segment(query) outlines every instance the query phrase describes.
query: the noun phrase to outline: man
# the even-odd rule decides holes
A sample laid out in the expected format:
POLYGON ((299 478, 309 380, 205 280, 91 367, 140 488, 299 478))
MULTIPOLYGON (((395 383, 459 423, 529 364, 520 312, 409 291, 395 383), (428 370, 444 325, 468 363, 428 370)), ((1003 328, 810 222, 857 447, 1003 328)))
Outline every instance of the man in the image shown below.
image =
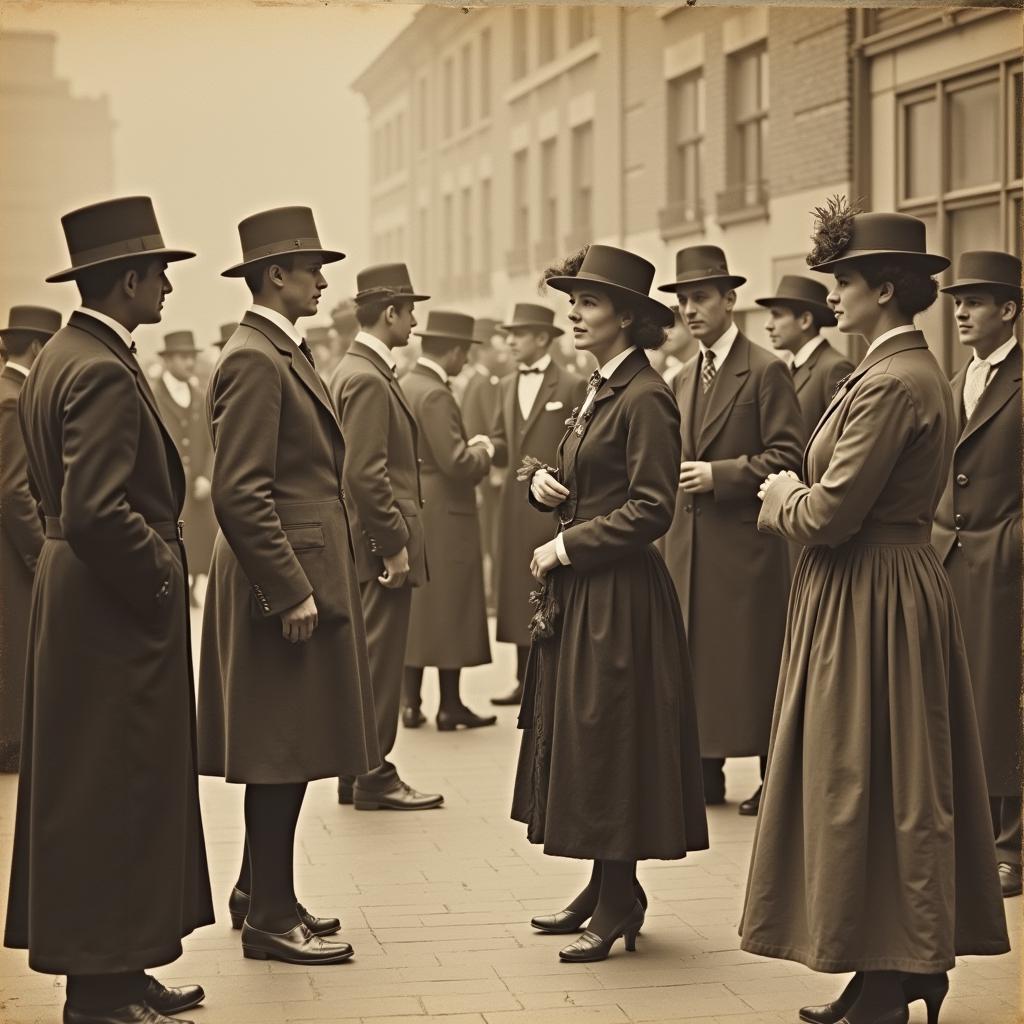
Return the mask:
POLYGON ((144 971, 178 958, 183 935, 214 920, 198 798, 187 586, 178 521, 186 493, 182 465, 136 357, 131 332, 141 324, 157 323, 170 288, 167 264, 195 254, 164 246, 150 198, 130 197, 87 206, 61 218, 72 265, 47 281, 76 281, 83 303, 40 352, 22 389, 18 406, 31 484, 45 520, 45 539, 34 582, 25 679, 25 725, 5 945, 29 950, 29 965, 38 972, 68 975, 64 1024, 163 1024, 204 999, 202 988, 167 989, 144 971))
POLYGON ((26 644, 33 577, 44 539, 36 503, 29 489, 25 447, 17 412, 18 398, 32 365, 45 343, 61 325, 61 314, 55 310, 36 306, 15 306, 10 309, 8 326, 0 332, 9 359, 0 374, 0 640, 0 772, 18 772, 23 711, 26 644))
POLYGON ((553 538, 553 527, 548 517, 523 513, 528 504, 529 484, 516 479, 516 472, 525 456, 532 456, 551 466, 555 463, 556 451, 565 431, 565 421, 575 407, 581 405, 586 393, 586 383, 560 369, 550 354, 554 340, 565 332, 554 324, 555 311, 541 304, 517 303, 510 321, 500 326, 506 333, 507 346, 518 364, 517 372, 501 381, 490 432, 496 465, 508 469, 501 494, 498 558, 498 593, 497 640, 517 645, 516 685, 508 695, 491 699, 494 705, 515 705, 520 704, 530 641, 529 623, 534 610, 530 604, 530 594, 539 586, 529 571, 534 550, 553 538))
POLYGON ((664 367, 661 372, 666 382, 672 385, 685 364, 697 351, 697 342, 685 324, 678 305, 673 305, 674 323, 666 332, 666 340, 660 351, 664 357, 664 367))
POLYGON ((159 352, 164 368, 153 389, 161 415, 179 452, 186 479, 186 499, 183 513, 185 546, 190 576, 190 604, 198 608, 196 589, 199 579, 207 577, 217 525, 210 497, 210 479, 212 471, 212 450, 201 396, 193 380, 198 350, 191 331, 177 331, 165 336, 163 349, 159 352))
POLYGON ((1022 487, 1021 482, 1021 350, 1013 332, 1021 310, 1021 260, 1010 254, 993 251, 967 251, 960 257, 955 282, 941 290, 952 296, 960 342, 973 348, 973 356, 951 381, 961 423, 948 481, 936 513, 932 539, 949 575, 963 628, 988 783, 1003 896, 1010 897, 1022 892, 1021 843, 1021 691, 1020 646, 1022 557, 1021 532, 1022 487))
POLYGON ((233 323, 222 324, 219 329, 220 337, 212 343, 214 347, 221 349, 225 346, 239 326, 238 323, 232 322, 233 323))
POLYGON ((254 301, 217 363, 207 393, 207 414, 214 447, 212 497, 221 531, 216 539, 204 613, 199 699, 200 771, 245 785, 246 850, 229 909, 246 957, 304 965, 337 964, 353 956, 349 943, 323 939, 341 928, 337 918, 316 918, 296 901, 293 874, 294 833, 308 781, 365 772, 379 763, 366 643, 352 543, 342 486, 345 444, 329 394, 295 325, 298 318, 315 315, 326 283, 320 268, 345 256, 321 246, 310 208, 287 207, 254 214, 238 224, 243 258, 222 276, 244 279, 254 301))
POLYGON ((806 443, 825 410, 841 380, 853 371, 854 366, 822 336, 821 329, 836 325, 836 316, 827 303, 828 288, 820 282, 796 275, 784 275, 779 283, 776 295, 754 300, 768 309, 770 318, 766 329, 774 350, 788 352, 792 357, 790 367, 803 421, 802 439, 806 443))
MULTIPOLYGON (((674 519, 665 542, 666 559, 679 594, 692 658, 707 803, 720 805, 725 799, 724 760, 729 757, 759 755, 764 776, 784 630, 789 584, 788 548, 782 539, 757 532, 758 486, 769 473, 801 467, 802 426, 792 378, 783 362, 742 336, 732 319, 737 289, 747 279, 730 274, 723 252, 715 246, 686 247, 677 253, 677 280, 659 288, 677 294, 681 312, 700 349, 677 376, 675 390, 680 409, 683 453, 674 519)), ((757 815, 761 789, 738 807, 741 814, 757 815)))
POLYGON ((470 345, 475 343, 473 318, 456 312, 431 311, 424 331, 415 332, 422 338, 422 356, 403 379, 403 387, 419 429, 423 498, 423 529, 430 562, 430 581, 413 593, 405 673, 403 723, 412 729, 423 724, 420 691, 424 666, 438 667, 440 702, 436 726, 442 731, 494 725, 496 716, 478 716, 463 704, 460 693, 461 668, 490 662, 475 485, 489 473, 494 448, 487 436, 475 435, 467 440, 460 412, 451 391, 450 379, 463 370, 470 345))
POLYGON ((377 737, 383 763, 365 774, 339 779, 339 802, 360 809, 420 810, 441 806, 443 795, 419 793, 404 782, 388 758, 394 747, 399 722, 405 651, 413 589, 427 582, 427 569, 421 515, 422 507, 416 421, 395 374, 394 349, 406 346, 416 322, 413 303, 430 298, 414 292, 405 264, 387 264, 367 268, 357 275, 356 314, 362 327, 329 382, 346 444, 344 483, 353 521, 356 556, 376 714, 377 737))

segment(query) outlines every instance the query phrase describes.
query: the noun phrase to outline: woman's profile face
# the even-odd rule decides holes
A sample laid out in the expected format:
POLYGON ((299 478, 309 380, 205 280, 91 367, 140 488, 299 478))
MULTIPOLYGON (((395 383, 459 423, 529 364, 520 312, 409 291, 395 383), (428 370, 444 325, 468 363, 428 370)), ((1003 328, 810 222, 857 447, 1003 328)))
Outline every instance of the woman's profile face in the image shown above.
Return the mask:
POLYGON ((833 286, 827 298, 827 302, 833 309, 836 315, 838 329, 844 333, 862 333, 873 326, 879 314, 879 305, 878 301, 880 288, 872 288, 860 272, 848 266, 840 266, 835 270, 833 286))
POLYGON ((570 300, 572 307, 569 318, 573 325, 573 336, 576 349, 582 351, 605 350, 618 339, 623 329, 623 314, 616 312, 610 297, 600 291, 580 289, 570 292, 570 300))

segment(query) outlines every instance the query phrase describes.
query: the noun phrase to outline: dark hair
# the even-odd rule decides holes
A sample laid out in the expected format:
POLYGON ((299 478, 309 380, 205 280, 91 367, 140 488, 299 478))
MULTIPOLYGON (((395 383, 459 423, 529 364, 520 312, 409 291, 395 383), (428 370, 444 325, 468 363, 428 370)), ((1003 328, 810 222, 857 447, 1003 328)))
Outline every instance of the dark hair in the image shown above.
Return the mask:
POLYGON ((867 258, 856 261, 854 268, 858 270, 871 288, 877 288, 887 281, 893 285, 894 301, 901 313, 912 318, 927 309, 935 302, 938 294, 938 282, 924 271, 904 262, 890 261, 883 256, 876 258, 867 258))
POLYGON ((801 305, 797 303, 780 303, 784 308, 788 308, 795 318, 799 318, 806 313, 811 315, 814 332, 819 333, 827 324, 827 315, 814 307, 807 305, 801 305))
POLYGON ((17 357, 25 355, 36 340, 45 341, 46 339, 33 331, 12 330, 2 342, 2 347, 9 356, 17 357))
POLYGON ((400 314, 403 306, 410 303, 405 299, 389 297, 386 297, 363 303, 356 303, 355 316, 360 326, 366 328, 374 326, 389 307, 394 306, 400 314))
POLYGON ((460 347, 468 347, 467 343, 435 337, 421 337, 421 344, 422 353, 428 357, 445 357, 452 349, 460 347))
POLYGON ((293 271, 295 264, 295 253, 286 253, 257 262, 245 270, 244 280, 254 298, 262 288, 264 272, 275 264, 288 272, 293 271))
POLYGON ((144 277, 152 265, 158 263, 166 266, 166 258, 151 256, 137 256, 105 263, 85 271, 76 276, 76 284, 83 301, 88 302, 105 300, 125 275, 131 271, 136 271, 140 277, 144 277))

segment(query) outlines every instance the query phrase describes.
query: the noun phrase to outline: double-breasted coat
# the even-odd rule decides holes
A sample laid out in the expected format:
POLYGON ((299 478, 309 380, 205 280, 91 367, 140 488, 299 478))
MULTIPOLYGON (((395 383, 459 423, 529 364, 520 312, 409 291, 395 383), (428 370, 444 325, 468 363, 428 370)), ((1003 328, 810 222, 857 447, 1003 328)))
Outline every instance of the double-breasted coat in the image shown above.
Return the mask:
POLYGON ((224 348, 207 391, 207 415, 214 447, 212 495, 220 530, 215 543, 204 612, 199 695, 200 770, 242 783, 292 783, 366 771, 380 762, 354 550, 343 493, 344 440, 327 388, 296 344, 278 327, 250 310, 224 348), (282 636, 280 615, 312 594, 317 606, 319 623, 308 642, 292 644, 282 636))
POLYGON ((933 973, 951 969, 956 955, 1004 953, 1008 945, 968 664, 950 583, 930 542, 932 519, 945 483, 957 433, 950 389, 921 332, 911 331, 885 340, 862 360, 819 423, 804 456, 803 481, 783 477, 767 490, 758 527, 806 545, 793 580, 768 764, 751 861, 741 932, 745 951, 797 961, 822 972, 881 970, 933 973))
POLYGON ((679 415, 672 393, 640 349, 634 349, 601 386, 580 434, 570 428, 559 445, 556 469, 571 495, 555 514, 544 508, 549 527, 560 524, 569 566, 557 566, 546 577, 559 611, 551 637, 535 640, 530 650, 519 723, 523 731, 513 797, 512 818, 528 825, 528 838, 548 854, 589 859, 677 859, 708 846, 697 719, 683 621, 671 578, 653 543, 669 526, 679 470, 679 415))
POLYGON ((549 465, 554 465, 557 449, 565 430, 565 419, 582 403, 586 390, 585 382, 561 369, 552 360, 544 371, 540 389, 527 417, 523 418, 518 399, 518 373, 511 374, 500 382, 489 433, 495 447, 494 464, 508 470, 501 490, 497 555, 497 640, 523 646, 530 645, 529 623, 534 610, 528 598, 538 585, 529 571, 534 549, 552 538, 554 530, 551 519, 523 512, 530 493, 528 481, 517 481, 516 474, 524 456, 532 456, 549 465))
POLYGON ((675 389, 681 416, 682 459, 711 462, 714 490, 696 494, 677 489, 673 522, 665 538, 665 558, 679 594, 692 661, 703 756, 710 757, 766 755, 783 637, 790 574, 789 551, 784 540, 757 532, 758 486, 770 472, 799 469, 803 441, 800 413, 790 372, 782 361, 739 334, 721 365, 707 399, 702 425, 695 422, 700 354, 689 360, 676 378, 675 389), (737 628, 742 628, 742 643, 736 643, 737 628))
POLYGON ((153 389, 161 415, 178 449, 186 479, 186 498, 182 516, 184 523, 184 539, 191 573, 208 573, 217 526, 210 495, 198 498, 194 490, 197 477, 211 478, 213 452, 206 420, 205 407, 201 393, 194 383, 189 382, 190 404, 183 408, 173 399, 162 377, 155 382, 153 389))
POLYGON ((32 582, 44 539, 36 502, 29 487, 25 446, 17 411, 18 398, 25 380, 25 374, 8 365, 0 373, 0 772, 18 771, 22 724, 26 647, 32 582))
POLYGON ((1021 796, 1021 631, 1022 527, 1021 349, 1016 346, 998 366, 968 421, 964 420, 963 392, 967 365, 953 378, 952 387, 958 436, 944 490, 936 512, 932 540, 950 577, 964 633, 989 791, 992 796, 1021 796))
POLYGON ((483 446, 469 446, 459 409, 448 385, 430 368, 418 363, 401 379, 403 388, 419 428, 423 506, 422 520, 431 580, 414 591, 405 664, 415 667, 459 668, 488 663, 491 659, 487 629, 480 532, 474 486, 488 474, 491 460, 483 446))
POLYGON ((825 339, 811 354, 805 362, 793 370, 793 381, 802 417, 804 442, 810 436, 829 403, 839 382, 854 369, 854 365, 825 339))
POLYGON ((28 949, 30 967, 46 973, 85 974, 133 971, 168 963, 181 953, 181 938, 213 917, 198 795, 187 578, 177 524, 186 491, 181 464, 145 376, 120 337, 96 319, 77 311, 43 348, 22 391, 19 408, 32 486, 45 516, 45 540, 36 569, 29 626, 22 760, 5 944, 28 949))

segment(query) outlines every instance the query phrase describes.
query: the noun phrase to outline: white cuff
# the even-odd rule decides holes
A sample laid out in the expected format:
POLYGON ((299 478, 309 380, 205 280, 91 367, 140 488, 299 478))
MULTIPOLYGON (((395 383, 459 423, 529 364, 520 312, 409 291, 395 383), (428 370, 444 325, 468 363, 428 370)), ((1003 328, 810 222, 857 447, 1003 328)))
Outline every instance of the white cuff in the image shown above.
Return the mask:
POLYGON ((567 566, 571 564, 570 559, 566 551, 563 536, 560 532, 555 538, 555 546, 556 554, 560 563, 567 566))

